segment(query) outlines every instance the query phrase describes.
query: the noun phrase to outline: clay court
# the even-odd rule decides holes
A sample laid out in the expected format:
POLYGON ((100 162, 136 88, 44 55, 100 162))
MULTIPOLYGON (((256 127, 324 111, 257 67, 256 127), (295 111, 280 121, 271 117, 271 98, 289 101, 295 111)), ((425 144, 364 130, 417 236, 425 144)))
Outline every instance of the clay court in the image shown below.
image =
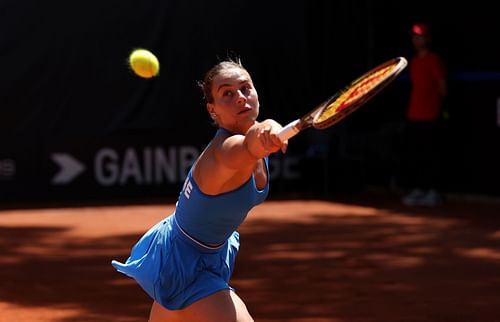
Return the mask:
MULTIPOLYGON (((246 303, 256 321, 323 322, 392 322, 457 321, 492 322, 500 320, 500 224, 498 203, 485 203, 453 201, 437 209, 404 208, 392 197, 371 196, 359 201, 316 201, 312 200, 268 201, 252 211, 240 230, 242 244, 232 284, 246 303)), ((173 204, 162 204, 47 208, 0 211, 0 321, 33 322, 106 321, 125 322, 146 321, 151 301, 133 281, 114 271, 110 264, 111 259, 125 260, 131 247, 144 231, 175 209, 173 204)))

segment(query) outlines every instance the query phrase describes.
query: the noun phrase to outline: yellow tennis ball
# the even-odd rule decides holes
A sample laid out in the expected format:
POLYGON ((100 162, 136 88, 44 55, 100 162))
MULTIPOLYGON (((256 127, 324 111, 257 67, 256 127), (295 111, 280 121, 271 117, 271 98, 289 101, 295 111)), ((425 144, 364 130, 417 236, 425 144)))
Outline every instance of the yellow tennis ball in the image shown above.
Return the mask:
POLYGON ((145 78, 150 78, 158 75, 160 66, 158 60, 154 54, 148 50, 144 49, 136 49, 131 52, 129 59, 129 64, 133 71, 139 76, 145 78))

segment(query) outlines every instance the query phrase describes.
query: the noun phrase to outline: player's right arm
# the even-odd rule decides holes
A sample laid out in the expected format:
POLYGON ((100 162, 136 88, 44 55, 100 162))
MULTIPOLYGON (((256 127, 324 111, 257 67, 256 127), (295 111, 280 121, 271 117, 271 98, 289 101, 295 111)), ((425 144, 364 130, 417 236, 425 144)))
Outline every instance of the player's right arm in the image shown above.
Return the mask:
POLYGON ((236 135, 226 138, 215 152, 217 158, 225 167, 236 169, 249 165, 253 165, 256 161, 268 156, 272 153, 279 151, 286 152, 287 141, 283 142, 278 138, 278 134, 283 127, 274 120, 266 120, 262 122, 257 122, 243 135, 236 135))
POLYGON ((257 122, 243 135, 231 135, 229 136, 221 135, 215 138, 212 143, 202 154, 196 163, 194 171, 195 180, 202 191, 208 194, 216 194, 227 191, 240 186, 248 180, 252 174, 259 160, 271 154, 280 150, 285 151, 287 146, 287 141, 281 142, 277 136, 282 127, 276 122, 271 120, 267 120, 263 122, 257 122))

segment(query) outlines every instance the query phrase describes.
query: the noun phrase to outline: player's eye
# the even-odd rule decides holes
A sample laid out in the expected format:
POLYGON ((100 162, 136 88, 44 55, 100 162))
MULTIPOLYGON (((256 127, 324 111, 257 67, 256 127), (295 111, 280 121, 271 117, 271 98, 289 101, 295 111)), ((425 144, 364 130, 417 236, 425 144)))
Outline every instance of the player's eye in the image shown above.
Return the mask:
POLYGON ((241 87, 240 90, 242 93, 246 93, 250 92, 251 87, 249 85, 245 85, 241 87))
POLYGON ((226 97, 231 97, 233 96, 233 92, 230 90, 226 90, 223 92, 223 96, 226 97))

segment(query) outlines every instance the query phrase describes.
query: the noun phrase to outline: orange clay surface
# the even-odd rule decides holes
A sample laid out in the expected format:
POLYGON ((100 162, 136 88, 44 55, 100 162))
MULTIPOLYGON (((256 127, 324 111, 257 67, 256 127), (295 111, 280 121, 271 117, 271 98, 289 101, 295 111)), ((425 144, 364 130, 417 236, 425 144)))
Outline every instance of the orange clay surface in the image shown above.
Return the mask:
MULTIPOLYGON (((428 321, 491 322, 500 321, 500 204, 479 204, 451 202, 437 209, 404 208, 395 200, 370 197, 361 201, 268 201, 253 210, 240 230, 242 244, 232 282, 256 321, 325 322, 419 322, 428 321)), ((0 322, 43 322, 54 321, 130 322, 147 321, 151 301, 134 281, 115 271, 110 264, 111 259, 125 260, 134 242, 151 226, 173 211, 174 204, 0 210, 0 322)))

